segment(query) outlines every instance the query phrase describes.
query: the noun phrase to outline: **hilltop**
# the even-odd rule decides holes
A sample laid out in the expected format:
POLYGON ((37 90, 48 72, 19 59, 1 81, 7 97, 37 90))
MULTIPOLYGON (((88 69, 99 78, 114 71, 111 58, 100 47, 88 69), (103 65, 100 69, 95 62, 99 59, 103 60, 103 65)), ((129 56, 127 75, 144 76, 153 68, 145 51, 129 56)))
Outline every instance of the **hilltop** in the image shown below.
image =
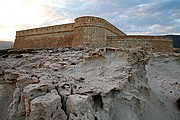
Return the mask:
POLYGON ((12 48, 13 44, 13 42, 11 41, 0 41, 0 49, 8 49, 12 48))

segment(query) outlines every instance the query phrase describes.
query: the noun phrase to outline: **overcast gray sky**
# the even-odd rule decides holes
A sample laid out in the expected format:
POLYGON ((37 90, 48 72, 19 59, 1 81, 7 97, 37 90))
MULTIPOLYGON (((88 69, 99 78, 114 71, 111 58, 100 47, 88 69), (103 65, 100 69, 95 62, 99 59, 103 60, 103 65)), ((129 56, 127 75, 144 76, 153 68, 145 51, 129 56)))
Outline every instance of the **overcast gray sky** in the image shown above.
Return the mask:
POLYGON ((9 40, 14 41, 15 37, 15 31, 18 30, 26 29, 45 26, 54 25, 65 23, 73 22, 74 18, 81 16, 85 16, 89 15, 101 17, 107 20, 116 26, 127 34, 131 35, 132 34, 158 35, 171 34, 176 34, 180 35, 180 0, 1 0, 0 3, 0 40, 9 40))

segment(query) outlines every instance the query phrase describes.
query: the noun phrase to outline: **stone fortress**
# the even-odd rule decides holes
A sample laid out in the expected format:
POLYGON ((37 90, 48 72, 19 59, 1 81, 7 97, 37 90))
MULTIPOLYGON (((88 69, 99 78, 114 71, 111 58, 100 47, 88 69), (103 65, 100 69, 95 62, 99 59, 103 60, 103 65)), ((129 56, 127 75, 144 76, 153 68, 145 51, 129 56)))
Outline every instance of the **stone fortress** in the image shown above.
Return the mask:
POLYGON ((150 51, 157 52, 172 52, 173 50, 173 46, 172 41, 170 38, 161 36, 153 36, 131 35, 127 35, 116 27, 104 19, 98 17, 88 16, 82 16, 84 17, 79 17, 75 19, 74 23, 65 24, 45 27, 30 29, 26 30, 16 31, 16 37, 14 45, 15 50, 16 49, 33 49, 50 48, 71 47, 75 48, 76 47, 90 47, 94 48, 99 47, 116 47, 124 49, 125 48, 132 48, 138 46, 144 47, 150 51))

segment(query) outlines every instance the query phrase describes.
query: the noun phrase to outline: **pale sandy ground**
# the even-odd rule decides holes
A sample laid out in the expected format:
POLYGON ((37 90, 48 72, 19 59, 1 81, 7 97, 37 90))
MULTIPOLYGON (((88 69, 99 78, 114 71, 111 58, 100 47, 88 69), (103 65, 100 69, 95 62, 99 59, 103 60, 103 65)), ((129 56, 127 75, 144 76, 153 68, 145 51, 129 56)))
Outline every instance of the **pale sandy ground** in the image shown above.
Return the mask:
POLYGON ((180 118, 180 111, 175 104, 177 99, 180 97, 180 56, 168 56, 164 55, 160 56, 154 55, 157 57, 152 56, 150 60, 149 61, 148 65, 146 65, 147 75, 149 85, 153 92, 155 93, 162 103, 163 108, 166 112, 167 110, 171 119, 172 117, 172 120, 179 120, 180 118))

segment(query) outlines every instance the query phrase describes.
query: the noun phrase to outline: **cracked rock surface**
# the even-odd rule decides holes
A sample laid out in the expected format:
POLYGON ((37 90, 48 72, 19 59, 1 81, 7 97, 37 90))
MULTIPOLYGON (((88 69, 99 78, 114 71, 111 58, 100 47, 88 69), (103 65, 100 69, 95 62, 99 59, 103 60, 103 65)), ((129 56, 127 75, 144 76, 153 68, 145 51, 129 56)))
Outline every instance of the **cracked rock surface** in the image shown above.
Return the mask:
POLYGON ((64 48, 62 49, 41 50, 21 52, 12 52, 5 58, 0 57, 0 120, 81 120, 157 120, 178 120, 180 117, 180 112, 176 104, 175 106, 176 101, 180 96, 180 55, 156 54, 148 53, 141 49, 122 50, 117 48, 102 48, 92 49, 88 48, 84 49, 74 49, 64 48))

